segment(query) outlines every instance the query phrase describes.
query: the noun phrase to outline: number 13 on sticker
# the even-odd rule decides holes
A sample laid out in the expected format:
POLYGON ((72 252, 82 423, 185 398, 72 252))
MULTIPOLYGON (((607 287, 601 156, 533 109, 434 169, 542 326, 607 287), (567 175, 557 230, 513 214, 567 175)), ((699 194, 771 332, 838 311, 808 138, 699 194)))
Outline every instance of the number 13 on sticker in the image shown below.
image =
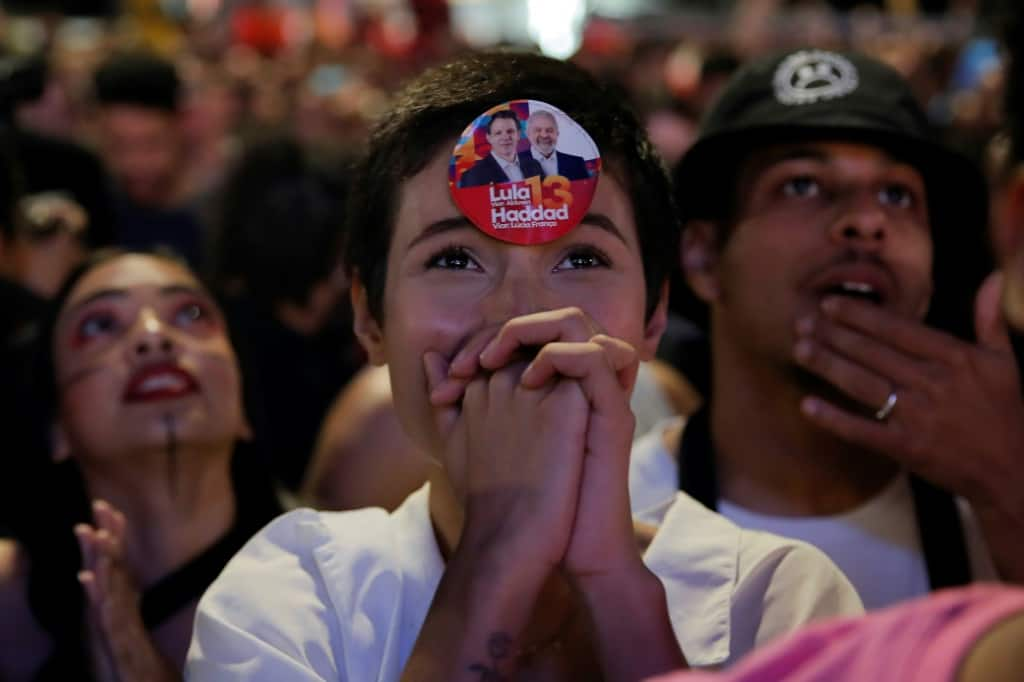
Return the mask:
POLYGON ((540 176, 526 177, 525 182, 530 190, 532 204, 536 206, 541 204, 546 208, 555 209, 571 205, 573 201, 573 196, 570 190, 571 184, 567 177, 557 175, 546 177, 542 182, 540 176), (545 189, 550 190, 549 197, 544 197, 545 189))

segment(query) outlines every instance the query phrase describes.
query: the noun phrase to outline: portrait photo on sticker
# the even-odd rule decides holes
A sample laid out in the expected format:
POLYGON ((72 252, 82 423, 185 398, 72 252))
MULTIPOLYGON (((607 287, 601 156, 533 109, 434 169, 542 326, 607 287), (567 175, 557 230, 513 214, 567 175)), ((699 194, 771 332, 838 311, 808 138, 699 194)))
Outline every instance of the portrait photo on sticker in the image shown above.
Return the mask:
POLYGON ((558 108, 538 100, 515 100, 494 106, 476 118, 466 127, 455 146, 449 169, 449 186, 456 205, 481 230, 501 240, 524 244, 544 243, 560 237, 580 222, 591 202, 601 168, 600 152, 590 135, 578 124, 558 108))

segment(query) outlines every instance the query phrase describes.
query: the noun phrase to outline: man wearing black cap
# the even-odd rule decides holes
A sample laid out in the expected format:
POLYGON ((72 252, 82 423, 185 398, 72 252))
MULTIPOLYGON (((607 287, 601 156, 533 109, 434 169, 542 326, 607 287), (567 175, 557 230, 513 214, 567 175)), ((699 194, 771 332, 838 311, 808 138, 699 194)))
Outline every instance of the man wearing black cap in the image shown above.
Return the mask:
POLYGON ((692 300, 707 309, 713 372, 707 406, 682 428, 655 431, 633 450, 630 497, 638 513, 679 487, 742 525, 797 537, 819 545, 847 574, 870 609, 938 588, 987 577, 1023 579, 1024 475, 1016 459, 1024 447, 1024 418, 1017 369, 997 306, 995 281, 982 288, 975 312, 977 342, 960 340, 970 334, 973 294, 984 275, 985 183, 974 166, 930 140, 926 118, 898 73, 866 57, 806 49, 752 63, 735 76, 711 111, 698 141, 676 169, 676 188, 686 223, 681 253, 692 300))
POLYGON ((117 187, 117 242, 128 248, 172 247, 194 266, 200 265, 202 240, 200 223, 193 210, 186 205, 186 170, 180 107, 181 85, 173 64, 153 54, 142 52, 127 52, 113 55, 94 73, 94 87, 99 117, 100 146, 103 158, 113 174, 117 187))

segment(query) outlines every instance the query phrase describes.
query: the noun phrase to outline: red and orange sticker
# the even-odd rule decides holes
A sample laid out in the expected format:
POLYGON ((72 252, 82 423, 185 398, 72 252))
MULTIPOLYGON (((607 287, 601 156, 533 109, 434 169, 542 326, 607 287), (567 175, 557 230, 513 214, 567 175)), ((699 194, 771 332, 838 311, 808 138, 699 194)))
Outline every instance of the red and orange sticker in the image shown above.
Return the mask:
POLYGON ((601 158, 594 140, 581 126, 556 107, 538 100, 514 100, 493 107, 476 118, 463 132, 455 147, 449 167, 449 187, 455 204, 480 230, 500 240, 523 245, 540 244, 558 239, 579 224, 589 209, 601 171, 601 158))

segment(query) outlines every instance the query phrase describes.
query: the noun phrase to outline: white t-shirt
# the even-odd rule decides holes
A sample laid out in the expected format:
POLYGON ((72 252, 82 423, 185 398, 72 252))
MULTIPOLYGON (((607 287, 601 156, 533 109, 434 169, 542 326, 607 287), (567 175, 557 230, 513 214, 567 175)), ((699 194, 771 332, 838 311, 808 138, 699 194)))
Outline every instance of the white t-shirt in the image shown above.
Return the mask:
POLYGON ((535 147, 531 146, 531 155, 540 165, 546 176, 558 175, 558 164, 557 153, 554 149, 549 156, 545 156, 535 147))
MULTIPOLYGON (((785 517, 760 514, 724 500, 719 500, 719 512, 740 526, 800 539, 816 546, 832 559, 853 583, 867 609, 875 609, 928 593, 930 588, 909 481, 906 476, 900 476, 873 498, 854 509, 832 516, 785 517)), ((642 520, 648 517, 648 512, 673 495, 678 485, 678 466, 675 453, 666 451, 663 437, 664 431, 679 425, 680 418, 664 421, 635 442, 631 453, 630 486, 631 502, 634 514, 642 520)), ((964 527, 972 574, 976 580, 996 580, 996 574, 973 514, 965 501, 958 500, 964 527)))
MULTIPOLYGON (((391 514, 376 508, 330 513, 302 509, 280 516, 245 545, 201 598, 186 669, 186 679, 202 682, 343 680, 353 682, 398 681, 420 631, 444 568, 429 517, 429 486, 422 487, 391 514)), ((817 618, 861 612, 862 607, 851 585, 825 556, 805 543, 741 529, 681 493, 675 494, 650 518, 661 525, 643 559, 665 586, 669 615, 680 646, 692 666, 728 664, 753 648, 817 618)))

